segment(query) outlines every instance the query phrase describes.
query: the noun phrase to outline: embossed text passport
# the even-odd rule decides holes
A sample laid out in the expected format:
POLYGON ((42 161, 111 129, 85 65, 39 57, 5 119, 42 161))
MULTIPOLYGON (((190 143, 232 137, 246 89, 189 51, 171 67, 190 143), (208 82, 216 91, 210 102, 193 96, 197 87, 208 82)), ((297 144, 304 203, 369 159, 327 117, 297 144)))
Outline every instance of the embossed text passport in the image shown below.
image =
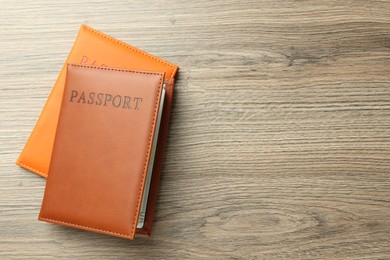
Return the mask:
POLYGON ((68 64, 65 69, 65 83, 49 170, 50 174, 47 179, 45 192, 39 219, 45 221, 72 227, 125 238, 133 239, 137 229, 142 233, 150 233, 151 223, 145 221, 147 216, 149 190, 151 182, 165 95, 164 72, 135 71, 108 67, 68 64))

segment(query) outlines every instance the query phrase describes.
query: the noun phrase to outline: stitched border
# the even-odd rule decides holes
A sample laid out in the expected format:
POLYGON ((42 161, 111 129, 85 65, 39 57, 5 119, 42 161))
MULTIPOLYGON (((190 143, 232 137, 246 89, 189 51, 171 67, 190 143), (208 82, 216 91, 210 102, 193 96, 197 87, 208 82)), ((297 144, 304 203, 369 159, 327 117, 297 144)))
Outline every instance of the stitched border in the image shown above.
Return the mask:
POLYGON ((157 115, 158 104, 160 100, 163 77, 161 73, 160 78, 158 90, 156 98, 155 106, 153 116, 152 126, 151 127, 149 139, 148 148, 145 160, 144 168, 141 180, 142 181, 141 183, 138 195, 137 207, 136 208, 134 220, 132 233, 136 232, 135 231, 136 226, 137 212, 139 212, 139 208, 142 194, 142 189, 144 185, 142 185, 145 181, 145 176, 147 171, 148 161, 150 157, 151 145, 153 137, 153 132, 154 132, 157 115))
POLYGON ((114 42, 115 43, 120 45, 131 50, 154 60, 161 63, 166 65, 172 68, 174 70, 170 73, 169 78, 173 78, 173 77, 177 70, 177 66, 169 63, 146 52, 136 48, 117 39, 96 30, 86 25, 82 25, 81 27, 86 30, 92 33, 96 34, 96 35, 114 42))
MULTIPOLYGON (((137 212, 139 212, 139 209, 142 192, 143 185, 141 184, 144 182, 145 176, 147 169, 148 160, 150 155, 151 145, 153 135, 153 131, 155 127, 157 109, 161 94, 161 90, 163 77, 164 73, 156 73, 150 72, 136 71, 121 69, 105 67, 101 67, 88 65, 72 64, 67 64, 74 67, 81 67, 93 69, 97 69, 115 71, 122 72, 143 74, 152 75, 159 75, 160 77, 158 90, 156 98, 155 106, 153 114, 153 119, 151 128, 146 156, 145 161, 144 167, 141 179, 141 183, 139 183, 140 188, 138 194, 137 204, 132 228, 131 233, 134 237, 135 232, 137 215, 137 212)), ((72 223, 61 220, 51 219, 39 216, 40 219, 76 226, 86 228, 97 231, 106 232, 112 234, 118 234, 127 237, 132 237, 132 236, 111 231, 77 224, 72 223)))
POLYGON ((43 176, 43 178, 44 176, 46 179, 48 174, 42 171, 40 171, 34 168, 19 161, 16 162, 16 163, 21 166, 30 170, 32 170, 39 175, 43 176))
MULTIPOLYGON (((122 72, 125 72, 137 74, 145 74, 154 75, 158 75, 162 76, 162 71, 161 73, 157 72, 140 71, 136 70, 125 69, 109 67, 98 66, 90 65, 77 64, 67 63, 67 65, 69 65, 73 67, 82 67, 95 69, 106 70, 122 72)), ((160 82, 161 84, 161 79, 160 82)))
POLYGON ((111 234, 124 236, 127 237, 131 238, 133 237, 129 235, 116 232, 104 230, 102 229, 94 228, 82 225, 72 223, 64 221, 52 219, 51 218, 47 218, 39 216, 40 221, 41 220, 45 220, 51 222, 53 222, 59 224, 64 224, 73 226, 81 228, 85 228, 90 229, 95 231, 99 231, 111 234))

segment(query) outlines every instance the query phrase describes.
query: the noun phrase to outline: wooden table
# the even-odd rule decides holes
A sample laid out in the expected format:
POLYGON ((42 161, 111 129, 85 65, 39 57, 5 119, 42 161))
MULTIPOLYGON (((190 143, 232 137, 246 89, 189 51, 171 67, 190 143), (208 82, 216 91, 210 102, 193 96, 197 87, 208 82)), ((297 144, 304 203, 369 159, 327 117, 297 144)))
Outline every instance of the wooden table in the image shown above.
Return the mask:
POLYGON ((371 258, 390 258, 390 1, 384 1, 153 1, 49 1, 0 0, 0 170, 0 259, 13 257, 30 258, 62 257, 71 258, 209 258, 288 259, 371 258), (131 241, 53 225, 37 220, 46 180, 17 166, 15 162, 35 123, 74 41, 81 22, 174 63, 180 67, 152 238, 140 237, 131 241))

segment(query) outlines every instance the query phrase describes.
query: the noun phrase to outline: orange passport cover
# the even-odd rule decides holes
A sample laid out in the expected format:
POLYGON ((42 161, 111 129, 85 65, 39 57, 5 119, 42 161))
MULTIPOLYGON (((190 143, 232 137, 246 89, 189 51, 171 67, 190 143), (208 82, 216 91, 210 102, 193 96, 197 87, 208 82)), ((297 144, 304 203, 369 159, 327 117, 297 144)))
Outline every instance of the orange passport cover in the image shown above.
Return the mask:
POLYGON ((59 118, 45 192, 39 219, 44 221, 129 239, 134 239, 150 159, 162 92, 164 73, 157 72, 134 71, 121 69, 70 64, 67 67, 65 88, 59 118))
MULTIPOLYGON (((165 141, 166 129, 168 125, 169 113, 173 90, 174 82, 174 78, 178 68, 177 66, 102 33, 85 25, 82 25, 72 49, 65 63, 82 64, 89 65, 104 66, 137 70, 165 72, 166 96, 167 104, 164 104, 164 114, 162 120, 162 140, 159 139, 160 146, 165 141)), ((57 125, 65 81, 65 64, 64 66, 56 82, 35 126, 16 163, 18 165, 46 178, 48 174, 49 167, 57 125)), ((156 163, 161 164, 158 160, 156 163)))

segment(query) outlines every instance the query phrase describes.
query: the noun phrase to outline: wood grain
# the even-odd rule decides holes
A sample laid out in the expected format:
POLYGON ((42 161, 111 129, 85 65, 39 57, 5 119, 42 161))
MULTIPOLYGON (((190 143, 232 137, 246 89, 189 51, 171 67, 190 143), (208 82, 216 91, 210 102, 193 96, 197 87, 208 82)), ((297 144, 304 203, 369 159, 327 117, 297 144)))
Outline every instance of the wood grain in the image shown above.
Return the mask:
POLYGON ((0 0, 0 170, 0 258, 95 258, 260 259, 302 258, 307 259, 389 259, 390 253, 390 1, 292 1, 83 1, 44 1, 0 0), (75 38, 82 22, 180 66, 155 222, 152 237, 130 241, 43 223, 37 220, 45 184, 44 179, 16 166, 15 162, 34 125, 75 38))

